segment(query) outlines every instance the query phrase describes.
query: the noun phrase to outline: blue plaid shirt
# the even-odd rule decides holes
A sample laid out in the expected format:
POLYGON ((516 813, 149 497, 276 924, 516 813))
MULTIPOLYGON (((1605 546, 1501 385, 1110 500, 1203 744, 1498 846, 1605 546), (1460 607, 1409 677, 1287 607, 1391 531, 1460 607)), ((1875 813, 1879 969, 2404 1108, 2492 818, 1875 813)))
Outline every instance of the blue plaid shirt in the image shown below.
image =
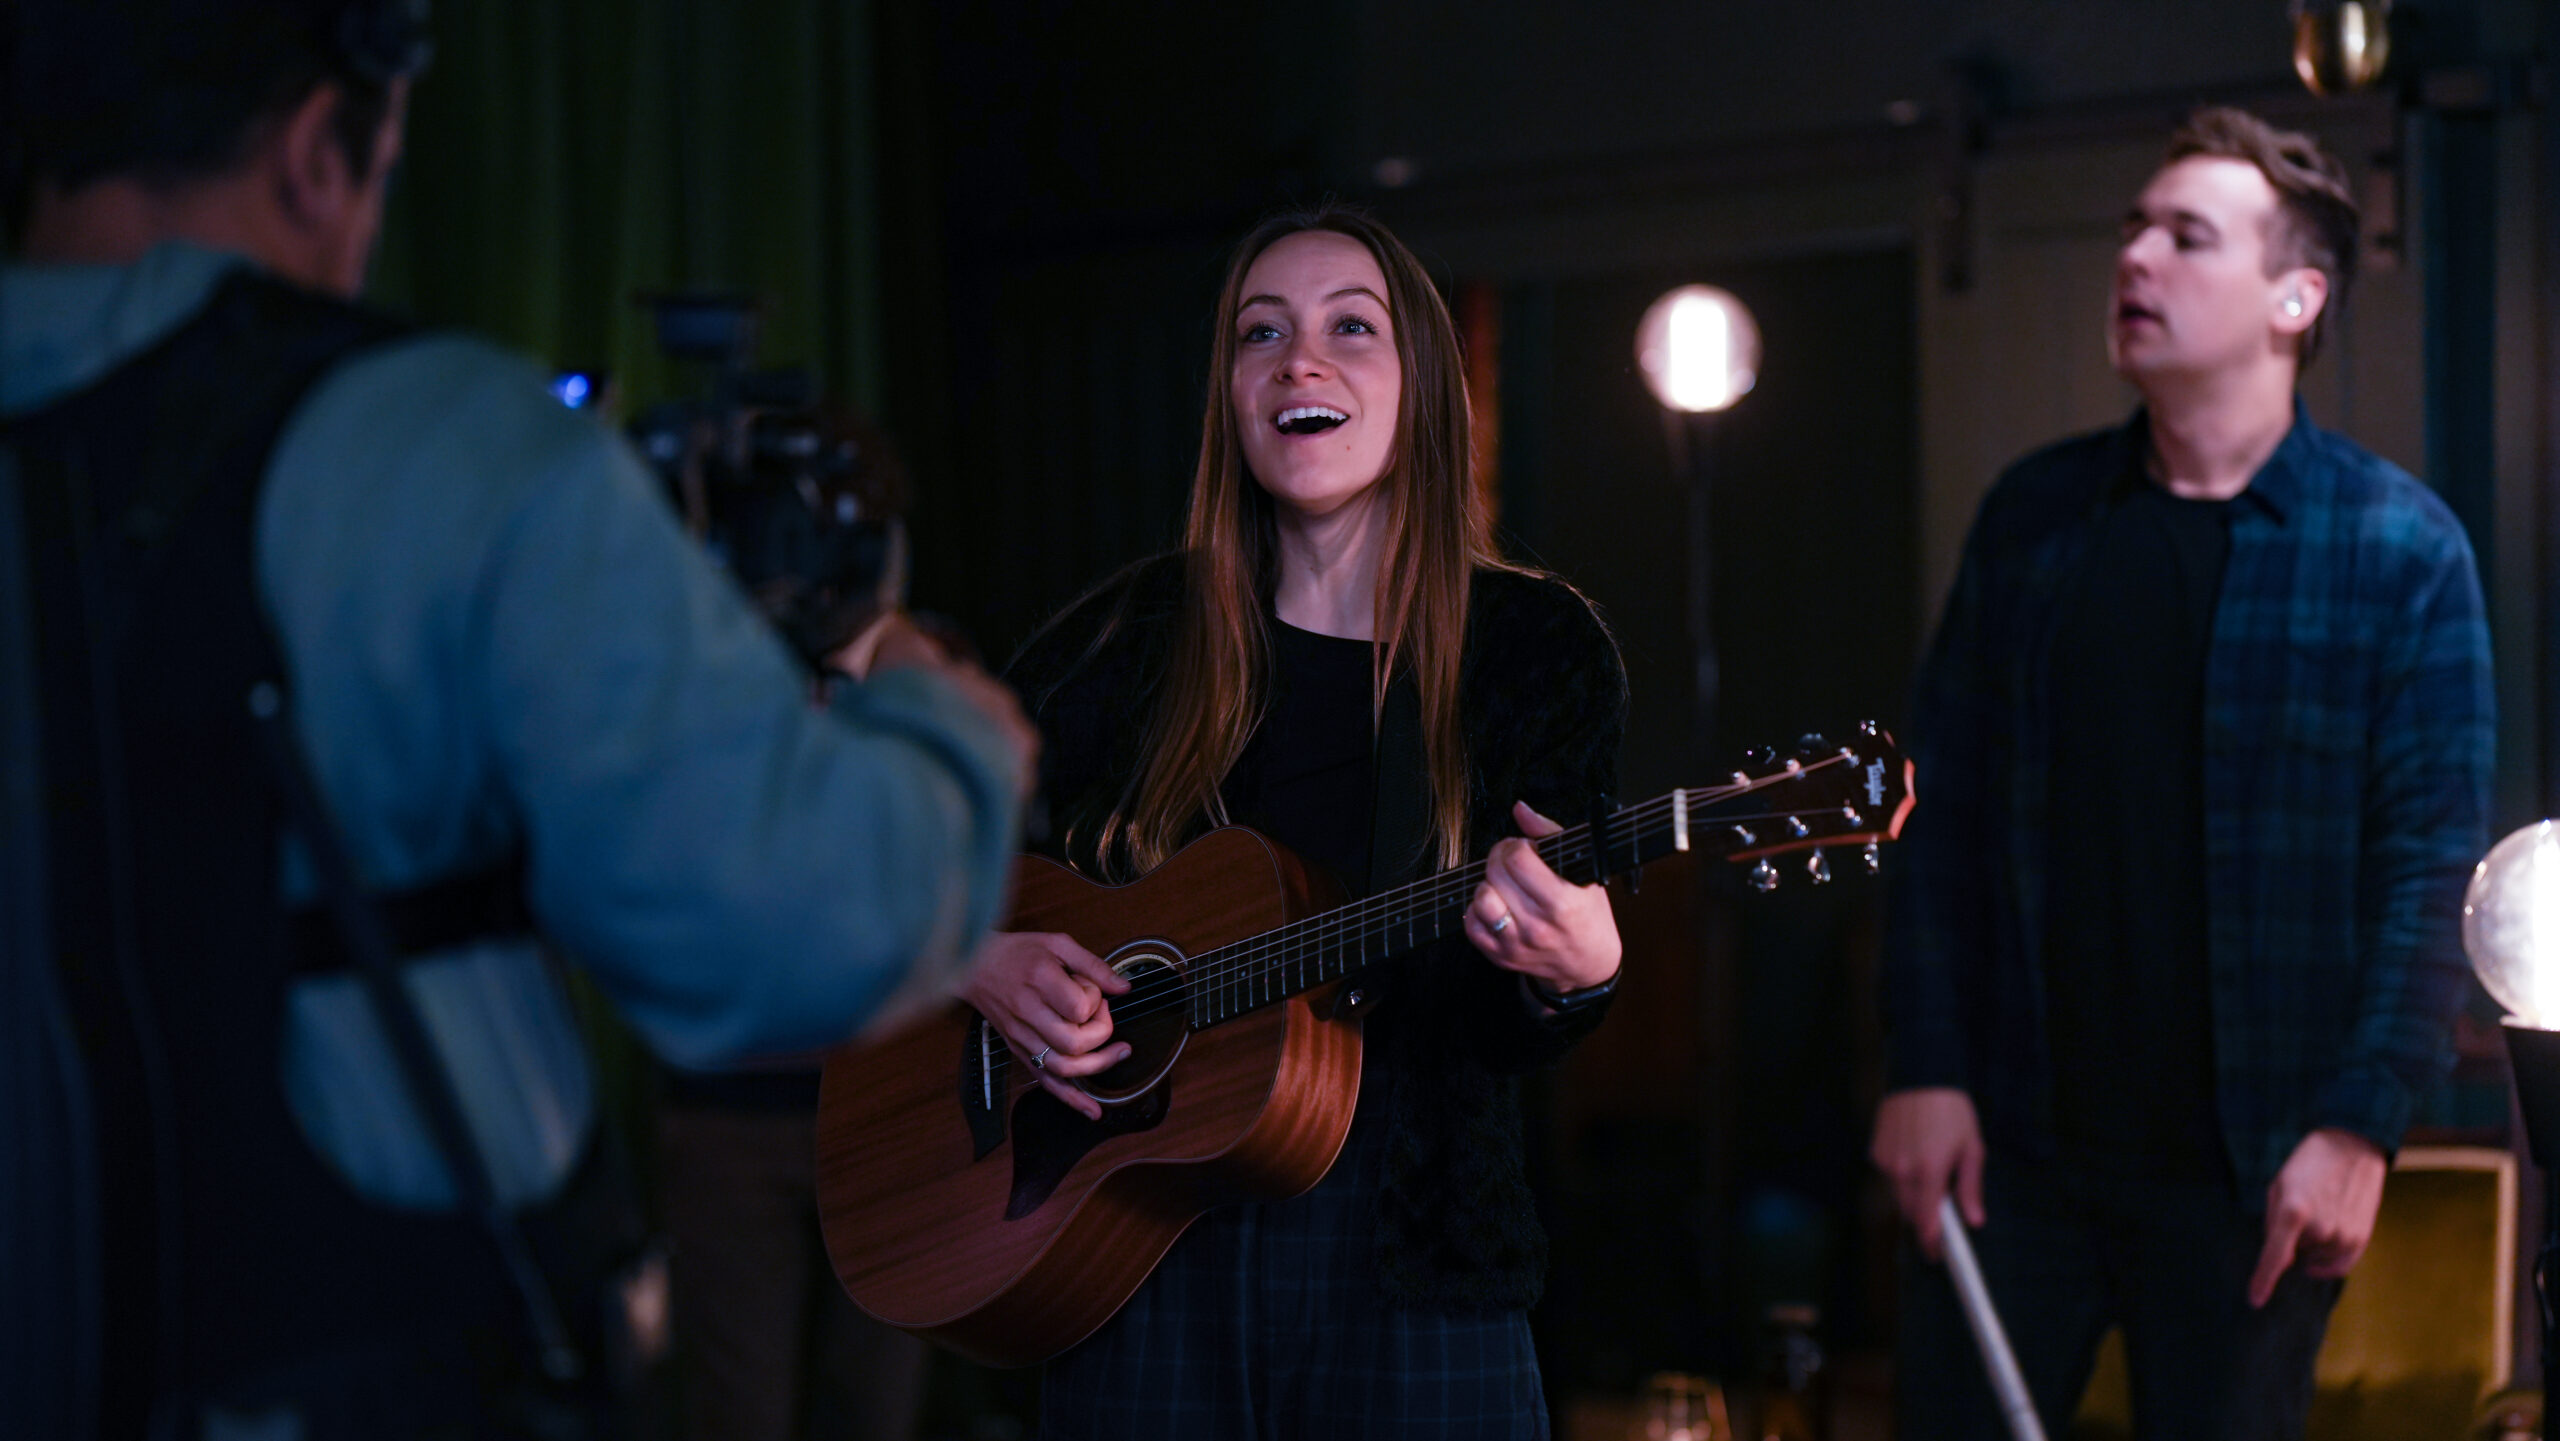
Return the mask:
MULTIPOLYGON (((2210 995, 2218 1116, 2244 1199, 2253 1204, 2309 1129, 2341 1127, 2394 1152, 2420 1093, 2450 1065, 2450 1027, 2468 976, 2459 941, 2459 906, 2469 870, 2483 850, 2494 744, 2493 681, 2482 598, 2466 536, 2442 501, 2403 471, 2311 423, 2298 407, 2294 426, 2229 512, 2230 547, 2206 661, 2202 726, 2210 995)), ((1918 685, 1911 727, 1919 801, 1902 844, 1884 972, 1889 1087, 1958 1086, 1969 1090, 1993 1146, 2051 1155, 2049 1056, 2044 1020, 2045 856, 2054 825, 2046 807, 2047 673, 2060 595, 2108 506, 2142 475, 2147 422, 2140 412, 2125 427, 2060 443, 2013 465, 1984 500, 1918 685)))

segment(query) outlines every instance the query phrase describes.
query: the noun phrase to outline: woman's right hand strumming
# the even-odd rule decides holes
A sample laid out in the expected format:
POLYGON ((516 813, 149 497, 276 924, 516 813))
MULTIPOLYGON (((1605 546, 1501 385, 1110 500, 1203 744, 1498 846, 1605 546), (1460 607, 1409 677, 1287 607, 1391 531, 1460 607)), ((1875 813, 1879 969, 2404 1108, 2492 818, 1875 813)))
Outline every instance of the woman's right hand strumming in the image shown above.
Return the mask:
POLYGON ((1050 1093, 1091 1120, 1100 1118, 1101 1105, 1071 1083, 1073 1078, 1096 1074, 1126 1058, 1131 1048, 1112 1039, 1114 1026, 1104 998, 1128 992, 1131 984, 1064 933, 994 932, 981 944, 959 997, 992 1023, 1006 1039, 1016 1059, 1050 1093))

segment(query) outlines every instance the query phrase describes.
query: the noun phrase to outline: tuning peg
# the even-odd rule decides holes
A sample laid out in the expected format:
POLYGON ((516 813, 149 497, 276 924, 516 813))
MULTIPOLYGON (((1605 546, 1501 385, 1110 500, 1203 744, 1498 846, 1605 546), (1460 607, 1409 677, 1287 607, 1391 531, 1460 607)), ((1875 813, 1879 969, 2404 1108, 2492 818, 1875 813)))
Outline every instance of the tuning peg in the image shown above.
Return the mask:
POLYGON ((1738 824, 1731 827, 1738 849, 1747 851, 1758 844, 1756 834, 1749 828, 1738 824))
POLYGON ((1806 869, 1812 883, 1818 885, 1826 884, 1833 878, 1823 849, 1815 848, 1811 853, 1806 869))
POLYGON ((1873 875, 1880 873, 1881 865, 1879 846, 1877 842, 1870 841, 1865 843, 1862 849, 1862 857, 1867 873, 1873 875))
POLYGON ((1748 874, 1750 883, 1755 890, 1764 893, 1774 890, 1781 880, 1777 869, 1764 857, 1755 864, 1748 874))
POLYGON ((1819 733, 1807 733, 1799 738, 1797 745, 1799 753, 1808 756, 1820 755, 1832 748, 1826 738, 1819 733))
POLYGON ((1800 816, 1791 815, 1786 818, 1790 834, 1793 838, 1802 839, 1810 835, 1809 829, 1800 816))
POLYGON ((1858 734, 1869 739, 1879 738, 1882 733, 1879 723, 1871 719, 1860 721, 1857 727, 1858 734))
POLYGON ((1773 748, 1764 745, 1750 747, 1742 755, 1748 766, 1758 769, 1765 769, 1776 764, 1778 757, 1773 748))

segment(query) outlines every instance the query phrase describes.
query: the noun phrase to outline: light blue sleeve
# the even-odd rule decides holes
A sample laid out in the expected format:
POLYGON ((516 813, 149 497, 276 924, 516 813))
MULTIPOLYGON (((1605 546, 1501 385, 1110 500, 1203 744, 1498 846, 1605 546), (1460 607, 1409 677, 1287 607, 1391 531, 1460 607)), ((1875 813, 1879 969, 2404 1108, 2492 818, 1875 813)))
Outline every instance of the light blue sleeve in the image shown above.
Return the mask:
POLYGON ((840 1041, 891 1002, 944 992, 1000 903, 1018 820, 1016 762, 998 732, 937 677, 898 672, 813 706, 780 642, 673 519, 649 475, 615 435, 551 402, 533 368, 469 339, 410 340, 340 368, 303 407, 278 447, 259 519, 260 580, 283 643, 318 784, 369 884, 397 889, 495 859, 521 840, 537 916, 667 1059, 692 1067, 840 1041))

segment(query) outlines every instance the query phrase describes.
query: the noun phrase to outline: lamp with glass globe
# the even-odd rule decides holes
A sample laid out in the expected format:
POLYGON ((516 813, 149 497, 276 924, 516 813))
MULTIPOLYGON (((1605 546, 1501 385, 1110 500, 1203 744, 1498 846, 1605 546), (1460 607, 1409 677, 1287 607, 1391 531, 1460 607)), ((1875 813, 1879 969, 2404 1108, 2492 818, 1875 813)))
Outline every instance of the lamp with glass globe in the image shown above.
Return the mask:
POLYGON ((2544 1174, 2544 1233, 2534 1272, 2541 1327, 2541 1360, 2546 1394, 2560 1370, 2555 1364, 2555 1319, 2551 1270, 2560 1260, 2560 1097, 2560 823, 2545 819, 2507 835, 2478 863, 2464 899, 2463 936, 2466 952, 2485 989, 2509 1011, 2503 1024, 2531 1159, 2544 1174))
POLYGON ((1662 409, 1667 445, 1675 474, 1688 491, 1690 623, 1693 650, 1692 753, 1701 762, 1712 752, 1720 682, 1711 611, 1711 541, 1709 521, 1713 487, 1714 420, 1754 387, 1761 358, 1761 336, 1751 312, 1730 291, 1693 283, 1666 292, 1649 307, 1638 326, 1635 349, 1639 370, 1662 409))

